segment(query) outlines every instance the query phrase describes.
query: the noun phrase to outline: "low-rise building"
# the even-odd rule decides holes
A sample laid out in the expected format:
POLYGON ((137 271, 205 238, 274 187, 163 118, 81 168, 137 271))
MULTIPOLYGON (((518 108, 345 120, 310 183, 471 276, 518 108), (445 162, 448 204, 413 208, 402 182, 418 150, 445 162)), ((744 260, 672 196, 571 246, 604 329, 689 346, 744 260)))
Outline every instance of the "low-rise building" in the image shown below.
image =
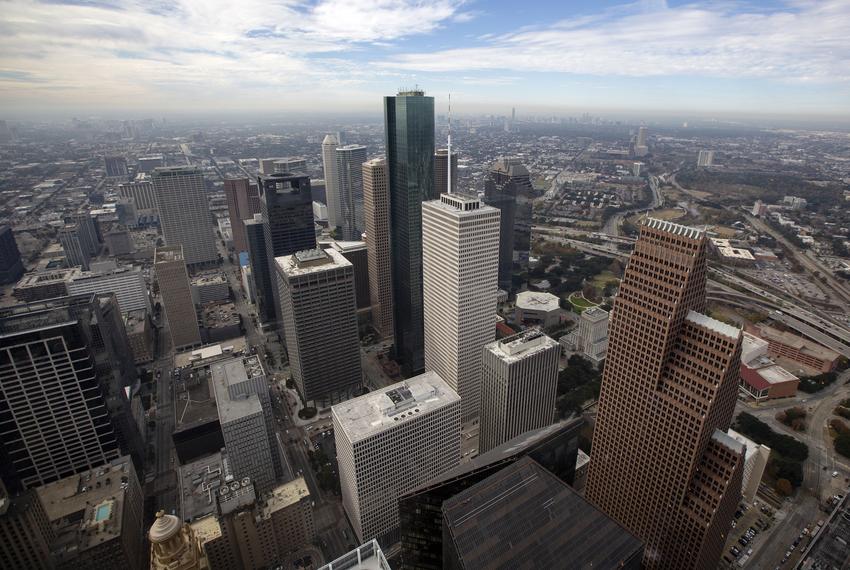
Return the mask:
POLYGON ((193 277, 191 281, 191 291, 193 302, 197 305, 204 305, 211 302, 220 301, 226 301, 230 299, 230 291, 228 281, 224 273, 218 272, 206 272, 193 277))
POLYGON ((802 371, 817 374, 834 371, 840 357, 838 353, 812 341, 786 331, 782 331, 763 324, 745 325, 745 331, 768 342, 768 356, 783 359, 802 365, 802 371))
POLYGON ((743 266, 750 266, 755 264, 756 259, 752 252, 747 248, 734 246, 729 239, 711 238, 710 241, 712 248, 711 249, 717 259, 726 265, 743 266))
POLYGON ((769 342, 744 331, 743 337, 739 386, 743 394, 757 401, 781 398, 792 397, 796 394, 799 382, 799 378, 787 371, 768 356, 769 342))
POLYGON ((79 267, 66 268, 40 271, 24 275, 13 289, 12 296, 21 301, 29 303, 47 299, 51 299, 68 295, 68 282, 74 277, 83 273, 79 267))
POLYGON ((538 325, 545 329, 556 325, 560 323, 562 313, 559 297, 552 294, 543 292, 524 291, 517 294, 515 306, 515 317, 516 321, 528 325, 538 325))

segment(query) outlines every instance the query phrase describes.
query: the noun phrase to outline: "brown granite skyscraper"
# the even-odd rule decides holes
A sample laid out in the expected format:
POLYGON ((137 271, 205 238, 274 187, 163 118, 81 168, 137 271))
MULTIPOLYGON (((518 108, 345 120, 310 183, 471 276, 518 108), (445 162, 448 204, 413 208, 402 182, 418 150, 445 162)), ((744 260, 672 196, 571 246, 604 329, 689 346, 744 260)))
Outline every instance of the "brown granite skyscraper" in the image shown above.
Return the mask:
POLYGON ((651 218, 643 225, 621 285, 610 320, 609 340, 587 484, 587 498, 645 542, 644 568, 716 568, 740 495, 744 447, 726 434, 734 411, 741 344, 740 330, 704 315, 706 279, 706 237, 703 231, 651 218))

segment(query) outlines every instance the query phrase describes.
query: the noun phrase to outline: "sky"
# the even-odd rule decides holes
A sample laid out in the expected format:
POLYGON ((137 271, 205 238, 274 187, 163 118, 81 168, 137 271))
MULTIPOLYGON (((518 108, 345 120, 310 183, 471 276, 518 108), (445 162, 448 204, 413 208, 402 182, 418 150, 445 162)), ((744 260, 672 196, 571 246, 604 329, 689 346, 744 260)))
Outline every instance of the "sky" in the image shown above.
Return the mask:
POLYGON ((42 1, 0 0, 0 118, 13 119, 39 115, 131 113, 136 115, 214 112, 351 112, 380 113, 382 96, 417 85, 436 97, 438 112, 444 112, 448 92, 458 113, 538 113, 562 114, 615 111, 775 114, 850 117, 850 0, 718 1, 709 2, 576 0, 309 0, 54 0, 42 1))

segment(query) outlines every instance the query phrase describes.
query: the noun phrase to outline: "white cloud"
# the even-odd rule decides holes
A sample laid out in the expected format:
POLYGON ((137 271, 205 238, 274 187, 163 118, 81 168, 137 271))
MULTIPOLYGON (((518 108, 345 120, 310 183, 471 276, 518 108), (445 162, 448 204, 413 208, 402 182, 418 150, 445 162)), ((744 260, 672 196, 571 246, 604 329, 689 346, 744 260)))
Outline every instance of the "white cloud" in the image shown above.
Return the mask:
POLYGON ((463 72, 489 69, 520 71, 557 72, 598 75, 646 76, 677 75, 774 78, 797 81, 847 81, 850 77, 850 5, 846 0, 814 1, 801 0, 761 12, 733 3, 701 3, 670 8, 663 2, 641 2, 618 7, 600 15, 561 21, 548 26, 522 30, 494 37, 484 37, 481 46, 424 53, 407 53, 377 64, 399 69, 435 72, 463 72))

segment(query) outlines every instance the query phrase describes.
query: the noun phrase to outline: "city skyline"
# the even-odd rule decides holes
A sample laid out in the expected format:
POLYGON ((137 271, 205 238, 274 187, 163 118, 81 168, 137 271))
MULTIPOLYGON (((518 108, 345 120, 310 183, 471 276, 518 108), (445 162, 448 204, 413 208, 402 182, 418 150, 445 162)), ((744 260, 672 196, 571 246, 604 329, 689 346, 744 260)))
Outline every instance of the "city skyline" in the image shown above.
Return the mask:
POLYGON ((271 5, 251 3, 215 8, 184 0, 169 8, 118 0, 99 2, 8 3, 5 8, 0 71, 0 101, 14 119, 78 113, 260 111, 288 112, 315 111, 380 113, 380 96, 403 86, 427 85, 444 113, 447 93, 454 93, 456 113, 508 111, 515 104, 525 113, 559 110, 786 114, 848 117, 849 49, 845 39, 850 28, 850 5, 837 1, 728 4, 716 2, 693 4, 672 1, 539 3, 517 6, 502 2, 392 0, 377 4, 328 0, 271 5), (294 74, 304 78, 294 85, 285 78, 294 74))

